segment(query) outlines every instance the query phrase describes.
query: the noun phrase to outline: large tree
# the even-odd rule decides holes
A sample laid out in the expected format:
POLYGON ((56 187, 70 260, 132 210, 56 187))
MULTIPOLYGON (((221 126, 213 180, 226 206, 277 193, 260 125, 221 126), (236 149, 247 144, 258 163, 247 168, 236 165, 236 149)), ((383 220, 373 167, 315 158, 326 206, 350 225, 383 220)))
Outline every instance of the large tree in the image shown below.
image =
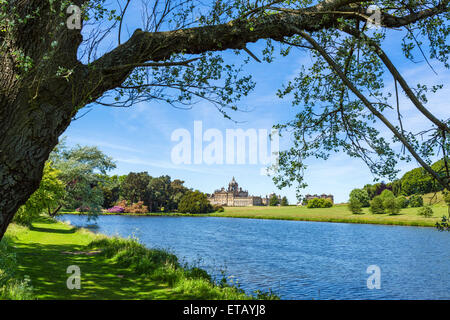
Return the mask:
POLYGON ((82 211, 94 213, 99 212, 104 199, 102 190, 99 186, 107 172, 115 168, 116 166, 112 159, 106 155, 95 146, 82 146, 78 145, 72 148, 67 148, 64 143, 60 143, 50 155, 51 163, 59 172, 58 178, 64 183, 66 192, 62 198, 57 201, 57 205, 53 208, 49 214, 53 216, 57 215, 62 207, 73 210, 78 208, 82 211))
POLYGON ((299 103, 320 101, 324 103, 318 111, 307 105, 290 126, 295 128, 296 146, 282 155, 280 162, 282 177, 277 181, 282 187, 294 180, 302 182, 303 158, 313 155, 326 156, 328 151, 342 148, 351 154, 363 158, 375 172, 384 175, 392 172, 394 154, 368 123, 375 119, 382 122, 404 146, 409 155, 417 161, 443 186, 448 187, 448 167, 444 178, 429 167, 427 157, 438 149, 442 149, 447 160, 449 127, 447 120, 438 119, 423 104, 424 87, 414 92, 382 49, 382 43, 387 31, 404 33, 405 57, 411 58, 411 48, 420 47, 423 40, 430 49, 428 58, 438 60, 447 65, 448 0, 383 0, 378 2, 379 11, 368 13, 370 2, 351 0, 284 1, 236 0, 211 1, 210 5, 194 0, 143 1, 143 24, 138 28, 134 18, 126 27, 124 22, 131 1, 119 1, 114 8, 104 7, 104 0, 34 0, 10 1, 0 0, 0 237, 2 237, 16 211, 38 187, 45 162, 61 135, 81 109, 95 104, 128 106, 136 102, 154 99, 183 107, 199 98, 208 100, 227 116, 226 107, 236 109, 236 101, 251 90, 254 84, 248 76, 239 76, 240 67, 227 64, 217 52, 229 49, 242 50, 257 59, 245 46, 264 38, 268 42, 263 54, 265 60, 270 62, 274 40, 282 44, 286 55, 292 47, 310 50, 315 60, 313 78, 300 74, 295 84, 287 86, 280 95, 295 91, 299 103), (389 103, 380 97, 378 84, 381 70, 387 70, 414 105, 430 122, 431 141, 424 149, 401 125, 395 126, 382 113, 389 103), (82 29, 77 26, 77 9, 69 4, 79 6, 83 14, 82 29), (382 24, 379 32, 367 32, 368 22, 382 24), (387 160, 372 163, 371 151, 387 160), (124 29, 134 29, 125 42, 124 29), (311 134, 317 136, 312 141, 304 138, 311 134), (362 72, 361 66, 371 69, 362 72))

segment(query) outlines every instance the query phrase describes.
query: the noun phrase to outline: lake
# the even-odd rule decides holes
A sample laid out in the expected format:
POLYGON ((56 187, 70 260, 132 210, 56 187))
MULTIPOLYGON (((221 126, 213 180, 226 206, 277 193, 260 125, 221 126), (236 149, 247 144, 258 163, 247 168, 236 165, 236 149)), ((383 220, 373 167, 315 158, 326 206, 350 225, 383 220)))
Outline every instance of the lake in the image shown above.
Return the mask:
MULTIPOLYGON (((144 217, 122 216, 98 216, 97 223, 99 228, 94 231, 110 235, 119 235, 123 237, 135 236, 148 247, 168 249, 183 261, 200 266, 219 280, 222 273, 238 282, 248 294, 256 290, 272 290, 284 299, 450 299, 450 232, 439 232, 433 228, 408 227, 375 225, 230 218, 206 217, 144 217), (366 269, 373 264, 380 268, 380 289, 369 289, 366 282, 371 275, 366 269)), ((65 215, 58 218, 77 226, 87 225, 86 216, 65 215)))

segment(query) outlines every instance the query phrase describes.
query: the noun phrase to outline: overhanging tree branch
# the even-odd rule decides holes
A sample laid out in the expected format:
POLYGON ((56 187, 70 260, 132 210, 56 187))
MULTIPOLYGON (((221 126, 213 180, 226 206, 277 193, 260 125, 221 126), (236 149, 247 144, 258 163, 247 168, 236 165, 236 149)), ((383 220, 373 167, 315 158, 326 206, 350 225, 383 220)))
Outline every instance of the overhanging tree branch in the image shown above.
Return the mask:
POLYGON ((449 184, 426 163, 398 130, 390 123, 388 119, 375 108, 367 99, 353 84, 346 76, 341 69, 320 45, 306 32, 298 30, 300 36, 301 36, 312 45, 317 52, 323 57, 334 71, 345 84, 364 104, 370 111, 373 114, 384 123, 394 135, 401 141, 411 154, 429 174, 441 184, 443 188, 448 188, 449 184))
POLYGON ((408 97, 418 110, 424 115, 440 129, 445 132, 450 133, 450 128, 442 121, 436 118, 420 101, 408 85, 406 81, 391 61, 387 55, 377 43, 373 40, 363 33, 356 30, 347 25, 340 28, 345 32, 353 36, 358 36, 363 38, 368 44, 374 48, 376 53, 383 62, 387 68, 394 78, 395 81, 396 79, 408 97))

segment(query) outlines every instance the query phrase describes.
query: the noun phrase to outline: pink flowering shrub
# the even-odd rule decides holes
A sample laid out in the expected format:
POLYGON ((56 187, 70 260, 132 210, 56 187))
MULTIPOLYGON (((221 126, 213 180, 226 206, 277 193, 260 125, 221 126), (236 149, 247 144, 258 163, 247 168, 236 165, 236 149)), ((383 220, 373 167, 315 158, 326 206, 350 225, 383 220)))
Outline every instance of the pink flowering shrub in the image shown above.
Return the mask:
POLYGON ((117 205, 113 207, 106 210, 110 213, 124 213, 125 211, 124 207, 120 206, 117 206, 117 205))

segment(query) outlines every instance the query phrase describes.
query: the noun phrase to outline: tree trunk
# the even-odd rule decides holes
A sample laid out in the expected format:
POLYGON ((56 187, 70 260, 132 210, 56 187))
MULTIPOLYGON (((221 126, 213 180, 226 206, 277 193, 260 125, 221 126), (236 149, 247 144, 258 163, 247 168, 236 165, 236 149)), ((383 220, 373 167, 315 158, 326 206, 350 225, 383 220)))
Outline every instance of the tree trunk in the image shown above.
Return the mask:
POLYGON ((49 209, 49 213, 50 217, 55 217, 62 207, 61 203, 59 206, 58 204, 58 207, 53 211, 51 212, 49 209))
POLYGON ((1 240, 8 226, 19 207, 24 204, 31 195, 39 186, 45 162, 52 150, 58 142, 58 138, 69 125, 71 118, 71 113, 67 113, 61 105, 55 106, 43 103, 36 108, 26 102, 26 95, 22 92, 17 100, 21 100, 2 106, 2 117, 9 109, 8 119, 0 119, 3 126, 0 130, 1 134, 0 145, 0 237, 1 240))

